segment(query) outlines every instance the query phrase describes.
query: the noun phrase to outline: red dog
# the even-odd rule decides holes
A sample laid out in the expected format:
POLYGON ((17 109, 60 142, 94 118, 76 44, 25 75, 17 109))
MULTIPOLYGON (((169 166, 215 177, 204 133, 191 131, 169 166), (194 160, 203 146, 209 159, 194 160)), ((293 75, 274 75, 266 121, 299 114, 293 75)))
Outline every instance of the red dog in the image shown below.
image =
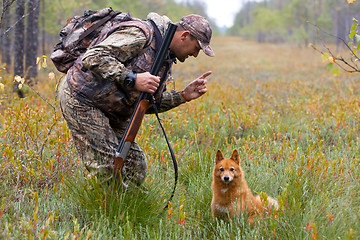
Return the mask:
POLYGON ((235 148, 230 158, 225 158, 220 150, 218 150, 215 159, 215 166, 213 172, 213 179, 212 184, 213 196, 211 206, 212 214, 214 218, 220 217, 225 220, 229 218, 233 219, 235 215, 247 214, 249 223, 253 224, 255 216, 262 214, 264 210, 267 211, 273 206, 277 211, 279 207, 278 201, 273 198, 269 197, 263 202, 267 202, 267 206, 264 207, 259 195, 254 196, 249 188, 245 179, 243 170, 241 168, 239 154, 235 148))

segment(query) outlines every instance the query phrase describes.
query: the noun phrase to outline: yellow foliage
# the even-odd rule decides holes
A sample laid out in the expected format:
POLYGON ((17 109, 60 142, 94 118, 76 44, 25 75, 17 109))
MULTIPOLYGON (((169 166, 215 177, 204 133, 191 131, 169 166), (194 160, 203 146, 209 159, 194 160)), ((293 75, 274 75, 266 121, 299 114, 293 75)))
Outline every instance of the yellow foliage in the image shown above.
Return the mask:
POLYGON ((52 72, 50 72, 49 75, 48 75, 50 80, 53 80, 55 78, 55 74, 52 72))
POLYGON ((23 78, 20 76, 16 75, 14 78, 14 82, 15 81, 19 83, 18 85, 18 89, 21 89, 23 85, 25 82, 25 78, 23 78))
POLYGON ((47 67, 47 62, 45 57, 43 60, 42 67, 45 68, 47 67))
POLYGON ((328 60, 330 61, 328 62, 335 63, 336 59, 335 57, 329 56, 328 60))

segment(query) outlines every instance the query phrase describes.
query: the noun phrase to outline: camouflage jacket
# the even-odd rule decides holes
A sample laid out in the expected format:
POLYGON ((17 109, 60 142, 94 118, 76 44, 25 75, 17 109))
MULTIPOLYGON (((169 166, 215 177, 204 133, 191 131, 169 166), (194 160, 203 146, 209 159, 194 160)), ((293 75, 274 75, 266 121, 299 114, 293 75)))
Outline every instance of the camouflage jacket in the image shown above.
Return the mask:
MULTIPOLYGON (((124 81, 127 74, 131 71, 139 73, 144 72, 149 72, 155 57, 155 40, 153 27, 148 21, 140 20, 138 25, 120 27, 98 44, 88 49, 84 56, 76 61, 73 67, 68 70, 67 79, 71 91, 78 100, 94 106, 100 109, 106 114, 110 121, 111 125, 122 128, 125 127, 135 107, 140 92, 132 88, 125 86, 124 81)), ((163 112, 173 108, 185 102, 181 96, 180 92, 175 90, 169 91, 164 90, 158 98, 159 111, 163 112)), ((150 13, 147 18, 154 21, 163 36, 170 21, 166 16, 161 16, 155 13, 150 13)), ((166 78, 170 72, 165 72, 165 63, 160 71, 159 76, 165 75, 166 78)), ((147 113, 152 113, 152 108, 149 108, 147 113)))

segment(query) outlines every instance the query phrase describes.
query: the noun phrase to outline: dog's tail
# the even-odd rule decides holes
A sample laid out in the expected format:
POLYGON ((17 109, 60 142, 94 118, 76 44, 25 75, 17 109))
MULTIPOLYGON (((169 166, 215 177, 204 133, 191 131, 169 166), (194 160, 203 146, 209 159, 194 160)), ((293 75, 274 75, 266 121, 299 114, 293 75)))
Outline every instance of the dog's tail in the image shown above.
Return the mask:
POLYGON ((273 198, 268 196, 267 199, 269 208, 273 207, 274 208, 278 211, 279 209, 279 204, 277 200, 273 198))
POLYGON ((277 200, 267 195, 266 193, 262 192, 256 197, 263 203, 264 209, 270 212, 271 209, 275 209, 277 212, 279 209, 279 204, 277 200))

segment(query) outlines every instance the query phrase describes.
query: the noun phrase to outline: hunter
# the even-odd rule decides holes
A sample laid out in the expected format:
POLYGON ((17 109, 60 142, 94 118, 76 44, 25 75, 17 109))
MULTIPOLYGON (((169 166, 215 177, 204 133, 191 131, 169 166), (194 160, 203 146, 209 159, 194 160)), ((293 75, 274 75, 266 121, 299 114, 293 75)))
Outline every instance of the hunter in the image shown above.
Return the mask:
MULTIPOLYGON (((161 78, 169 78, 171 71, 171 65, 177 61, 183 62, 190 56, 197 57, 201 49, 207 56, 216 56, 210 46, 212 31, 210 24, 204 17, 193 14, 183 17, 180 21, 175 23, 177 29, 170 44, 168 59, 160 71, 159 76, 153 76, 149 72, 156 55, 156 40, 155 33, 157 28, 161 35, 165 34, 168 25, 171 21, 168 17, 153 13, 149 13, 146 20, 137 19, 135 26, 125 26, 118 29, 100 43, 88 49, 82 57, 70 68, 59 87, 59 97, 61 110, 70 130, 74 142, 82 160, 90 175, 95 175, 105 181, 112 180, 116 148, 122 137, 141 92, 146 92, 152 94, 157 90, 161 78)), ((210 75, 210 70, 191 82, 182 91, 161 89, 156 96, 159 113, 163 112, 200 97, 207 92, 206 83, 206 77, 210 75)), ((131 146, 121 173, 123 180, 127 185, 131 184, 140 185, 144 180, 147 170, 146 155, 135 141, 131 146)), ((146 113, 153 113, 153 109, 149 108, 146 113)))

